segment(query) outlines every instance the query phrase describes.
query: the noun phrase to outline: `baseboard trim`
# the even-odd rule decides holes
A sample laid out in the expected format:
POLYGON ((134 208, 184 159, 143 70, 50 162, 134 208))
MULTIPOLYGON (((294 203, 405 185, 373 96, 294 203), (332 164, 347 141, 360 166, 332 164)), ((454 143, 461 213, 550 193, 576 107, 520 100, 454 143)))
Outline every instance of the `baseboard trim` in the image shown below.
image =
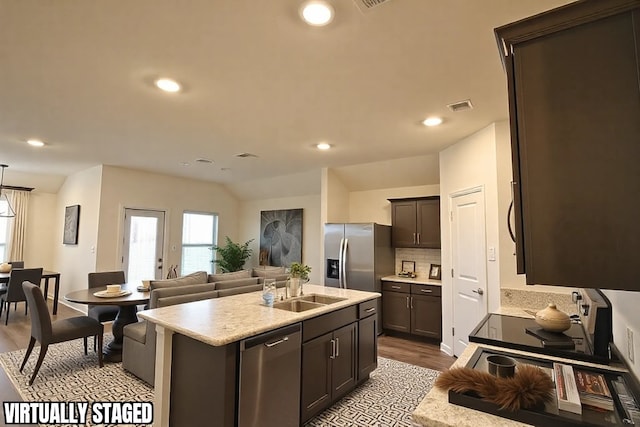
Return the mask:
POLYGON ((440 349, 441 351, 450 356, 455 357, 453 353, 453 349, 449 346, 441 342, 440 349))

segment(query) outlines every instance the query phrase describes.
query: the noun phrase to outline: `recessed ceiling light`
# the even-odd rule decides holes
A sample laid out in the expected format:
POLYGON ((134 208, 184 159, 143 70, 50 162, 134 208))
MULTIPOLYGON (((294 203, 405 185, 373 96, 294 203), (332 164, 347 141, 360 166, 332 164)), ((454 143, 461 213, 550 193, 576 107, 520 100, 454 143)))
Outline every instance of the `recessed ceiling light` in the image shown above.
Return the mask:
POLYGON ((42 147, 46 144, 42 141, 37 139, 30 139, 26 142, 30 145, 36 147, 42 147))
POLYGON ((190 166, 190 163, 185 161, 181 162, 180 161, 180 165, 184 167, 190 166))
POLYGON ((170 92, 173 93, 177 92, 181 90, 181 85, 176 81, 172 79, 166 78, 160 78, 155 81, 155 85, 160 89, 166 92, 170 92))
POLYGON ((443 121, 443 119, 439 117, 429 117, 422 122, 425 126, 429 126, 430 127, 440 125, 443 121))
POLYGON ((327 143, 320 143, 316 145, 317 148, 321 150, 329 150, 331 147, 331 145, 327 143))
POLYGON ((321 0, 309 0, 302 4, 299 11, 301 18, 308 24, 314 26, 323 26, 328 24, 333 20, 334 14, 334 9, 328 2, 321 0))

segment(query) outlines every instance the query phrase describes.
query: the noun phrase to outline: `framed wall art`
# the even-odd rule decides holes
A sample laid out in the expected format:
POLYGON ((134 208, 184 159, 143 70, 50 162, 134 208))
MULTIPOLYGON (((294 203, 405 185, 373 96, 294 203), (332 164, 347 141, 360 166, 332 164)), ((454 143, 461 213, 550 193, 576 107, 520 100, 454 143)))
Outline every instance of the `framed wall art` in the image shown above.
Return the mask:
POLYGON ((441 265, 435 264, 431 264, 430 266, 429 275, 429 279, 441 280, 441 265))
POLYGON ((281 210, 261 211, 259 265, 283 266, 289 267, 292 262, 302 262, 302 251, 303 209, 290 209, 286 210, 281 210))
POLYGON ((72 206, 67 206, 65 209, 64 225, 63 240, 63 244, 78 245, 79 214, 80 216, 80 205, 74 205, 72 206))

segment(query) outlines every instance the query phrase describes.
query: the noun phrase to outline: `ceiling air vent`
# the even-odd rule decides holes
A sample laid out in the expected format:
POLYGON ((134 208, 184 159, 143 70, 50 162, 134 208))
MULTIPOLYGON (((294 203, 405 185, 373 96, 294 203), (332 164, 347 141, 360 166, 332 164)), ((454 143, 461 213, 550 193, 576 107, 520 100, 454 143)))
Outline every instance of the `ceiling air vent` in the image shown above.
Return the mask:
POLYGON ((244 152, 246 153, 241 153, 236 155, 236 157, 243 158, 258 158, 258 156, 254 154, 248 153, 244 152))
POLYGON ((447 106, 451 111, 456 112, 472 109, 474 107, 469 99, 466 100, 449 104, 447 106))
POLYGON ((357 5, 361 12, 367 12, 372 9, 380 5, 389 1, 391 0, 354 0, 355 4, 357 5))

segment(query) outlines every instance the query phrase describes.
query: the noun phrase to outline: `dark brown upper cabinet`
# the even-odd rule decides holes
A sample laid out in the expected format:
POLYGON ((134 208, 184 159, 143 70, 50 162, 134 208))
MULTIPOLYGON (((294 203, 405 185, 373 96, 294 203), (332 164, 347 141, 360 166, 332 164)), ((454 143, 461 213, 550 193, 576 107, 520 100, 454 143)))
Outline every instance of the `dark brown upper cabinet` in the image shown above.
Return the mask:
POLYGON ((640 290, 637 252, 640 245, 640 120, 640 71, 638 67, 640 54, 640 0, 584 0, 495 29, 507 75, 513 172, 513 193, 518 273, 526 273, 526 283, 630 290, 640 290))
POLYGON ((387 199, 391 202, 392 216, 392 246, 396 247, 413 248, 441 248, 440 233, 440 196, 432 196, 421 198, 387 199))

